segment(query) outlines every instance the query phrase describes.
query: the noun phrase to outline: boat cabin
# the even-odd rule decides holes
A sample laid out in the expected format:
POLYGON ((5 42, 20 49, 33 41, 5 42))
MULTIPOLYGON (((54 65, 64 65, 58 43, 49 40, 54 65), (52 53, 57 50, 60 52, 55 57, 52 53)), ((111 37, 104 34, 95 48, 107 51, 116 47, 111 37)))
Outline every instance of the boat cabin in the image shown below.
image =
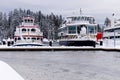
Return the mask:
POLYGON ((66 36, 72 36, 74 39, 76 36, 76 39, 78 35, 85 36, 83 35, 96 34, 97 32, 97 24, 95 24, 95 21, 93 17, 82 16, 78 16, 76 17, 67 17, 67 22, 65 24, 64 23, 60 29, 59 27, 59 29, 58 33, 59 31, 58 35, 60 38, 66 36))
POLYGON ((22 24, 16 27, 15 35, 14 36, 14 40, 16 44, 19 43, 27 43, 25 44, 31 43, 29 44, 33 43, 37 43, 35 44, 42 42, 43 40, 43 33, 41 31, 39 26, 34 23, 34 18, 29 16, 25 17, 24 16, 22 24))

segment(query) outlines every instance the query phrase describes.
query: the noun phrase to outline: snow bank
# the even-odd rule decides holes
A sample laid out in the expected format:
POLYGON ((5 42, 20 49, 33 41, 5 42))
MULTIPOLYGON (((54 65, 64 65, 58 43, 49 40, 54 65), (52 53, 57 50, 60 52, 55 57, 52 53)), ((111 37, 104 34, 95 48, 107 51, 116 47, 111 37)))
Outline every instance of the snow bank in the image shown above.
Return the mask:
POLYGON ((0 62, 0 80, 24 80, 18 73, 7 64, 5 62, 1 61, 0 62))

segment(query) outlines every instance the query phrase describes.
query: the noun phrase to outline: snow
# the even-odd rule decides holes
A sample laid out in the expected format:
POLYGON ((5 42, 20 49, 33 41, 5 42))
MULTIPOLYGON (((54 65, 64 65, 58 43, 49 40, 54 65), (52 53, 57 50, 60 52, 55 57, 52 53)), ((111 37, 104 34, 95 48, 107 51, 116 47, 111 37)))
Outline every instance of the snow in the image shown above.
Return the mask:
POLYGON ((43 38, 43 42, 48 42, 50 41, 46 38, 43 38))
POLYGON ((2 61, 0 61, 0 80, 24 80, 19 74, 6 63, 2 61))

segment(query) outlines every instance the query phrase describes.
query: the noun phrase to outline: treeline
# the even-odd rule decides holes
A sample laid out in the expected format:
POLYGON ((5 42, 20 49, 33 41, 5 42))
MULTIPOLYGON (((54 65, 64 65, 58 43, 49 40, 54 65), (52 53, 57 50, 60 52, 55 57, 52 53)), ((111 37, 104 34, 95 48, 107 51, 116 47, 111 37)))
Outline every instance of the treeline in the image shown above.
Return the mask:
POLYGON ((57 31, 59 27, 62 22, 62 16, 60 15, 54 15, 53 13, 45 15, 46 14, 44 14, 40 11, 34 12, 28 9, 29 10, 21 9, 14 9, 14 10, 9 12, 8 14, 1 12, 0 13, 0 39, 3 40, 1 39, 13 38, 16 27, 17 26, 22 22, 22 18, 25 16, 29 15, 34 17, 35 19, 35 23, 39 25, 42 32, 43 32, 44 36, 44 38, 55 39, 57 39, 57 32, 59 31, 57 31))

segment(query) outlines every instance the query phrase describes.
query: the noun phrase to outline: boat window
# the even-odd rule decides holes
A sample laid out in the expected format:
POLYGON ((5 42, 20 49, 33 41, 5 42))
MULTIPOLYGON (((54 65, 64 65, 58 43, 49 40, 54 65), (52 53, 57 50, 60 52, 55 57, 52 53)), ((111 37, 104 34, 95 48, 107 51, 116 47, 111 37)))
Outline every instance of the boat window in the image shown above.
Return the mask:
POLYGON ((72 33, 76 33, 76 26, 68 26, 68 30, 70 34, 72 33))
POLYGON ((76 21, 77 19, 77 17, 73 17, 72 20, 72 21, 76 21))
POLYGON ((87 21, 89 21, 89 17, 87 17, 87 21))
POLYGON ((26 40, 25 36, 24 39, 25 40, 26 40))
POLYGON ((96 34, 97 32, 97 26, 95 26, 95 30, 94 30, 96 34))
POLYGON ((37 30, 35 29, 31 29, 31 32, 35 32, 37 30))
POLYGON ((82 22, 84 19, 84 17, 81 17, 82 22))
POLYGON ((37 38, 38 41, 40 38, 37 38))
POLYGON ((32 38, 32 40, 36 40, 36 38, 32 38))
POLYGON ((79 22, 80 18, 80 17, 78 17, 77 19, 79 22))
POLYGON ((17 38, 14 39, 16 43, 17 39, 17 38))
POLYGON ((22 32, 26 32, 26 28, 25 30, 23 27, 22 32))
POLYGON ((29 37, 26 39, 31 39, 29 37))
POLYGON ((19 38, 18 36, 18 40, 21 40, 20 36, 19 38))
POLYGON ((95 26, 88 26, 88 33, 94 33, 95 31, 95 26))
POLYGON ((41 41, 43 41, 43 38, 41 38, 41 41))
POLYGON ((92 23, 92 20, 90 18, 89 23, 92 23))
POLYGON ((95 23, 95 19, 94 18, 90 18, 89 20, 89 24, 90 22, 91 24, 95 23))
POLYGON ((33 22, 32 18, 31 21, 32 22, 33 22))
POLYGON ((77 26, 77 32, 79 35, 81 30, 80 26, 77 26))
POLYGON ((65 27, 60 29, 59 28, 58 32, 67 32, 67 27, 65 27))
POLYGON ((28 24, 30 22, 29 18, 28 20, 28 24))
POLYGON ((26 18, 24 21, 27 22, 26 18))
POLYGON ((27 30, 30 31, 30 29, 27 30))
POLYGON ((87 17, 85 17, 85 21, 87 21, 87 17))

